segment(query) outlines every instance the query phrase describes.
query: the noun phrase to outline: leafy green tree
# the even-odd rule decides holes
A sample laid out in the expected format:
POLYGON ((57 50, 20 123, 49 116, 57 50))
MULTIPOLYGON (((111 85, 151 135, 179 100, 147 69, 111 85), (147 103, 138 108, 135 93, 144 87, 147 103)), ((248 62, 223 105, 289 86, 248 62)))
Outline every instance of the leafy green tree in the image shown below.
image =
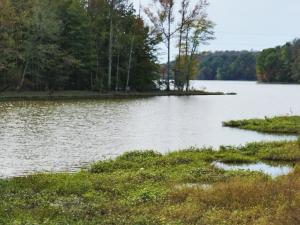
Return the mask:
POLYGON ((118 90, 125 90, 126 86, 134 90, 144 90, 153 86, 153 81, 157 73, 156 58, 154 57, 155 43, 151 37, 149 29, 140 17, 136 16, 132 5, 126 0, 114 0, 114 7, 111 9, 111 1, 105 0, 51 0, 1 0, 0 5, 0 48, 1 52, 0 59, 0 90, 60 90, 92 90, 103 91, 110 90, 112 85, 119 86, 118 90), (110 14, 113 22, 112 31, 114 35, 111 35, 110 14), (142 66, 149 71, 142 73, 142 66), (112 40, 111 49, 107 48, 112 40), (108 56, 111 50, 111 61, 108 56), (109 74, 109 67, 111 67, 111 74, 109 74))
POLYGON ((31 81, 33 86, 35 90, 40 90, 49 89, 49 82, 45 82, 46 80, 47 75, 52 73, 53 66, 55 66, 56 62, 56 58, 59 53, 58 38, 57 38, 60 32, 60 23, 57 16, 52 4, 45 1, 33 1, 33 4, 31 10, 32 15, 24 21, 26 30, 25 34, 25 38, 23 43, 24 47, 24 63, 22 77, 19 86, 20 90, 22 88, 27 75, 31 81))
POLYGON ((285 82, 289 83, 294 82, 299 82, 299 59, 300 41, 296 40, 291 43, 288 43, 283 46, 279 46, 275 48, 266 49, 258 56, 257 61, 257 70, 258 80, 264 82, 285 82))
POLYGON ((17 50, 16 42, 14 38, 14 32, 16 31, 16 27, 18 19, 17 15, 10 1, 8 0, 0 1, 0 53, 1 51, 0 58, 0 90, 6 90, 10 85, 14 86, 17 82, 16 72, 15 70, 16 66, 17 50))
POLYGON ((60 48, 64 51, 62 67, 63 66, 67 69, 63 72, 68 75, 67 85, 66 88, 69 89, 92 89, 91 77, 94 72, 95 74, 95 59, 94 61, 95 53, 93 50, 94 46, 92 34, 91 22, 87 12, 85 8, 85 1, 77 0, 66 0, 61 3, 60 9, 60 15, 62 22, 62 31, 60 39, 60 48))
POLYGON ((209 80, 256 80, 256 60, 257 52, 239 51, 226 51, 224 52, 220 51, 218 52, 205 52, 198 54, 198 58, 200 65, 198 79, 209 80))

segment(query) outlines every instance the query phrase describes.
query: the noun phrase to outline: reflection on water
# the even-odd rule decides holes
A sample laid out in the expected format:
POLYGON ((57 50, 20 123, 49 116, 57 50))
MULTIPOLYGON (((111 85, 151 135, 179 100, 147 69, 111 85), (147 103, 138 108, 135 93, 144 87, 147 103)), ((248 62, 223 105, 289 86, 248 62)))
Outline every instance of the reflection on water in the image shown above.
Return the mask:
POLYGON ((254 141, 289 139, 293 137, 268 135, 222 127, 222 121, 227 120, 290 114, 300 114, 299 98, 300 94, 300 86, 294 85, 259 85, 253 82, 221 82, 201 81, 194 82, 194 86, 207 87, 208 91, 238 92, 238 96, 202 96, 180 97, 158 97, 143 99, 112 101, 90 100, 79 101, 11 102, 0 102, 0 177, 18 176, 33 172, 54 171, 72 171, 97 160, 118 155, 126 151, 138 149, 153 149, 164 153, 173 150, 183 149, 192 146, 210 146, 217 147, 221 145, 238 145, 254 141))
POLYGON ((289 166, 278 165, 274 166, 263 163, 249 164, 236 165, 231 164, 227 164, 219 162, 216 162, 212 164, 217 168, 227 170, 247 170, 251 171, 262 172, 275 178, 279 176, 287 175, 293 171, 293 168, 289 166))

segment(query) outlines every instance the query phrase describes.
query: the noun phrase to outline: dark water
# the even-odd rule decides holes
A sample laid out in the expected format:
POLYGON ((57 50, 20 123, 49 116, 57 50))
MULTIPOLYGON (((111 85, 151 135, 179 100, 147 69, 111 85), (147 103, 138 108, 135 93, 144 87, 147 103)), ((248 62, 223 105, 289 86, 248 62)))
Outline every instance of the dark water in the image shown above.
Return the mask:
POLYGON ((0 177, 18 176, 34 172, 57 171, 73 171, 86 164, 101 159, 115 156, 129 150, 152 149, 162 152, 183 149, 192 146, 202 147, 200 146, 239 145, 249 142, 267 140, 291 139, 293 137, 268 135, 222 127, 222 121, 236 119, 293 114, 300 114, 300 85, 263 85, 252 82, 200 82, 194 82, 195 87, 205 87, 210 91, 238 92, 238 96, 203 96, 181 97, 157 97, 145 99, 113 101, 69 101, 47 102, 0 102, 0 177))

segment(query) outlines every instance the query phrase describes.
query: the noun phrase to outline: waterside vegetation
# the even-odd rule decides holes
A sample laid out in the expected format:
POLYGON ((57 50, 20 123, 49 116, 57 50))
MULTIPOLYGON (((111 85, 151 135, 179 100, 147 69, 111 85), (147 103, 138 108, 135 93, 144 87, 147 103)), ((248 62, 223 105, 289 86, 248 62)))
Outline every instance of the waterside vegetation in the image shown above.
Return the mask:
MULTIPOLYGON (((193 148, 163 155, 153 151, 137 151, 126 153, 114 159, 95 163, 90 168, 74 174, 61 173, 57 174, 39 174, 25 177, 9 179, 0 181, 0 223, 7 224, 179 224, 232 225, 236 224, 283 225, 299 224, 300 202, 300 141, 266 143, 253 143, 238 147, 231 146, 221 147, 218 152, 210 148, 197 149, 193 148), (294 171, 288 175, 279 177, 274 179, 261 172, 241 171, 225 171, 214 166, 215 161, 227 163, 254 163, 262 161, 269 164, 291 162, 294 166, 294 171)), ((283 127, 282 133, 289 129, 283 127)))
POLYGON ((155 52, 157 41, 142 18, 136 14, 132 4, 125 0, 112 1, 106 0, 55 0, 51 1, 41 0, 0 0, 0 91, 32 91, 75 90, 104 91, 118 91, 129 90, 142 91, 154 88, 153 80, 157 80, 158 68, 155 52))
POLYGON ((239 128, 242 129, 258 131, 260 132, 286 134, 300 134, 300 116, 278 116, 280 117, 276 117, 270 118, 266 117, 263 119, 256 119, 244 120, 232 121, 224 122, 223 125, 229 127, 239 128))
POLYGON ((257 77, 258 81, 263 82, 270 82, 293 83, 300 83, 300 56, 299 52, 300 48, 300 39, 295 39, 294 41, 286 43, 285 45, 267 49, 263 50, 259 55, 257 59, 257 77))
POLYGON ((238 51, 217 51, 215 52, 203 52, 198 55, 199 67, 198 74, 197 78, 201 80, 238 80, 253 81, 257 80, 256 71, 256 58, 260 52, 238 51))
POLYGON ((158 44, 162 42, 167 43, 168 57, 167 77, 165 77, 166 89, 170 92, 170 75, 171 71, 170 62, 172 39, 178 39, 178 61, 175 78, 175 88, 183 90, 184 86, 189 91, 189 81, 193 79, 192 72, 193 62, 201 46, 213 38, 213 29, 214 25, 209 19, 207 13, 208 1, 201 0, 194 4, 190 0, 172 1, 153 1, 154 4, 144 10, 148 18, 144 20, 140 13, 136 13, 132 3, 127 0, 58 0, 51 1, 41 0, 1 0, 0 5, 0 52, 0 91, 15 91, 24 90, 33 91, 82 90, 107 92, 116 91, 142 91, 153 90, 157 88, 154 81, 159 79, 159 67, 157 57, 158 44), (176 21, 176 17, 180 17, 180 21, 176 21), (148 19, 150 26, 145 23, 148 19))

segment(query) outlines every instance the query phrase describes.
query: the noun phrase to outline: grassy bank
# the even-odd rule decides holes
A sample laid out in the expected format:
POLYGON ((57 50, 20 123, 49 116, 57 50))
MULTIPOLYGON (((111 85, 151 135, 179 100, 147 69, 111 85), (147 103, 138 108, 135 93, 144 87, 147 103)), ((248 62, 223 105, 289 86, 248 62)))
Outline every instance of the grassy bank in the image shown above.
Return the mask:
POLYGON ((143 98, 161 96, 194 96, 217 95, 235 95, 235 93, 212 92, 200 91, 191 91, 187 92, 181 91, 171 91, 167 92, 165 91, 145 92, 127 92, 129 93, 121 92, 113 92, 103 93, 87 91, 58 91, 56 92, 0 92, 0 101, 26 100, 52 100, 87 99, 122 99, 139 98, 143 98))
POLYGON ((43 174, 26 177, 0 181, 0 224, 166 224, 197 224, 214 225, 247 224, 295 224, 299 223, 300 203, 300 169, 298 165, 300 158, 300 145, 296 142, 282 142, 278 143, 259 143, 237 148, 233 147, 221 148, 219 152, 208 149, 193 149, 162 155, 152 151, 127 153, 114 160, 101 162, 92 165, 91 169, 74 174, 43 174), (271 164, 273 160, 280 161, 290 160, 297 164, 295 171, 291 174, 274 180, 259 172, 237 171, 227 171, 215 168, 211 163, 215 161, 230 162, 255 162, 265 160, 271 164))
POLYGON ((240 120, 236 121, 232 121, 224 122, 223 125, 229 127, 244 129, 257 131, 262 132, 271 133, 292 134, 300 134, 300 116, 280 116, 282 117, 277 117, 260 119, 240 120))
MULTIPOLYGON (((218 152, 210 148, 200 149, 193 148, 164 155, 151 151, 142 152, 138 151, 124 154, 115 159, 96 163, 90 169, 73 174, 42 174, 7 180, 0 180, 0 224, 99 224, 134 224, 138 225, 147 224, 167 224, 240 225, 292 225, 300 224, 300 141, 288 142, 252 143, 242 147, 221 147, 218 152), (230 163, 254 163, 262 161, 268 164, 292 162, 295 167, 291 174, 273 179, 261 172, 239 171, 226 171, 213 166, 215 161, 230 163)), ((279 133, 288 132, 286 128, 279 133)))

